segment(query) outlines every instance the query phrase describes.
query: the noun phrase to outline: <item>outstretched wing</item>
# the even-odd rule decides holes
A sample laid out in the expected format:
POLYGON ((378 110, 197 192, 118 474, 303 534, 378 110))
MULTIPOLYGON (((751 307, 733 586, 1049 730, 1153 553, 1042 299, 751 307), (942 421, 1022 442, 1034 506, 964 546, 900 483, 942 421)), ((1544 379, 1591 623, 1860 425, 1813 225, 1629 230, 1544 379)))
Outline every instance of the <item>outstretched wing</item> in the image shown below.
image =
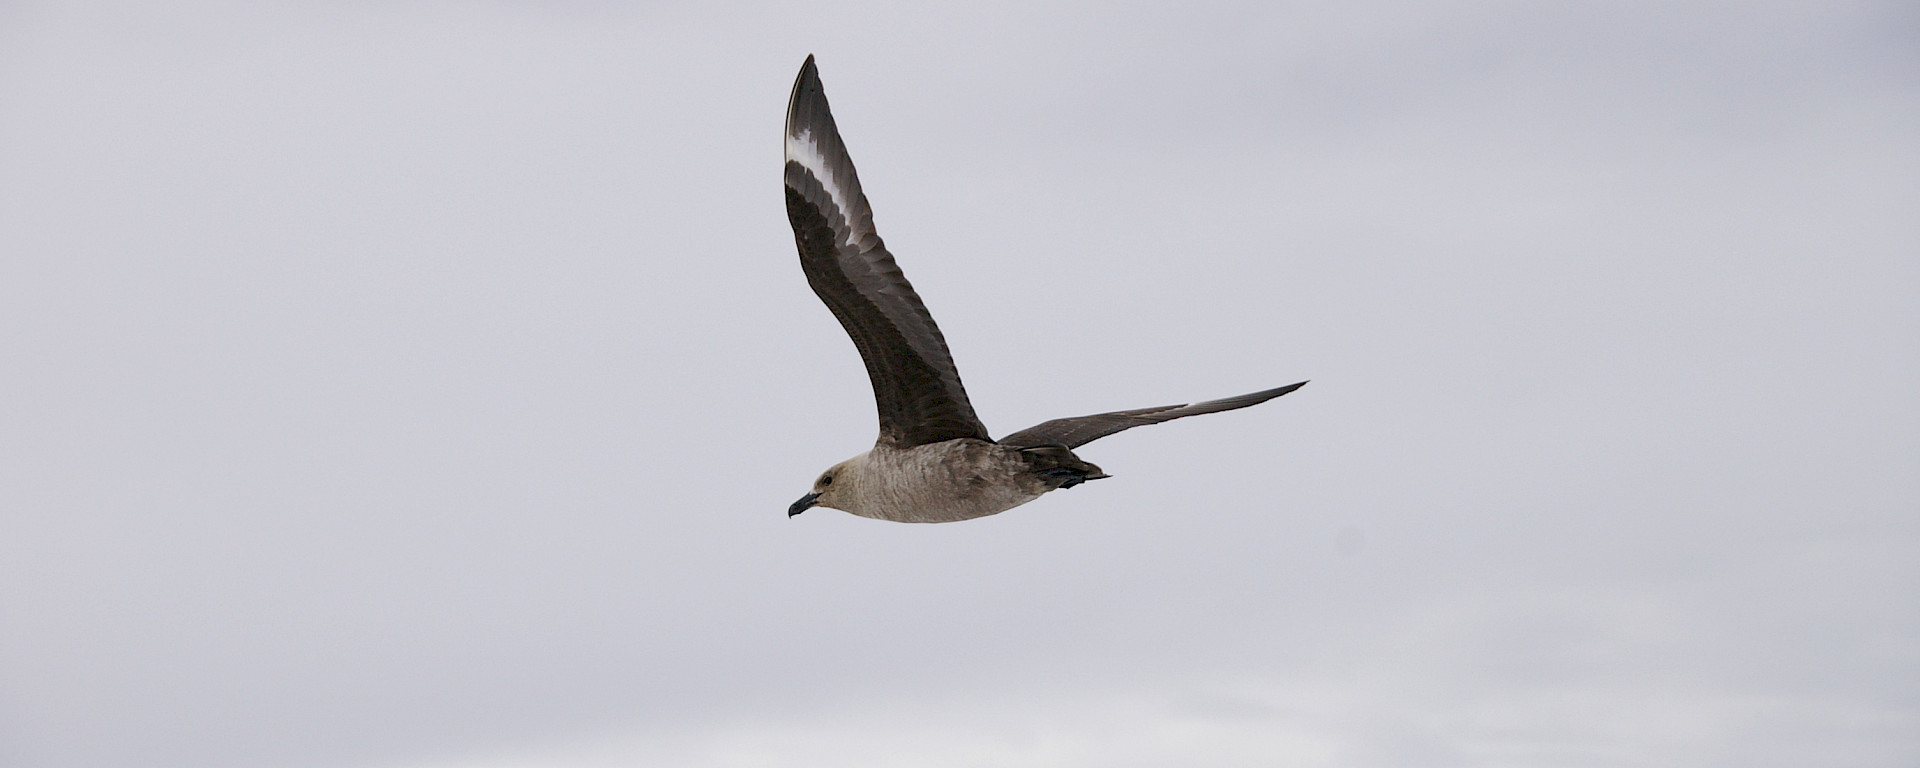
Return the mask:
POLYGON ((1304 381, 1282 387, 1238 396, 1191 404, 1138 409, 1051 420, 1006 436, 997 442, 1006 445, 1025 448, 1049 445, 1059 445, 1071 449, 1100 438, 1134 427, 1160 423, 1189 416, 1219 412, 1252 406, 1294 391, 1308 382, 1304 381))
POLYGON ((870 208, 830 112, 812 55, 807 57, 793 88, 785 126, 785 181, 787 208, 803 268, 812 288, 842 324, 863 357, 874 390, 882 440, 901 448, 965 437, 991 439, 971 407, 942 333, 875 231, 870 208))

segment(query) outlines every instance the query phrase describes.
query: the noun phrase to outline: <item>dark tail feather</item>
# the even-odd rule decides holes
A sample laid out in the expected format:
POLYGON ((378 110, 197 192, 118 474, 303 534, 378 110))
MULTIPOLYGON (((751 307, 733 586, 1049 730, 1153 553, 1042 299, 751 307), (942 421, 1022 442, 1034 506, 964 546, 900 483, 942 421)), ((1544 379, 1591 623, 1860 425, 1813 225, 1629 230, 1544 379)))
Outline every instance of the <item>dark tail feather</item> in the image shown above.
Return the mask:
POLYGON ((1020 452, 1033 474, 1042 478, 1055 489, 1070 488, 1089 480, 1102 479, 1109 477, 1097 466, 1082 460, 1065 447, 1053 445, 1022 448, 1020 452))

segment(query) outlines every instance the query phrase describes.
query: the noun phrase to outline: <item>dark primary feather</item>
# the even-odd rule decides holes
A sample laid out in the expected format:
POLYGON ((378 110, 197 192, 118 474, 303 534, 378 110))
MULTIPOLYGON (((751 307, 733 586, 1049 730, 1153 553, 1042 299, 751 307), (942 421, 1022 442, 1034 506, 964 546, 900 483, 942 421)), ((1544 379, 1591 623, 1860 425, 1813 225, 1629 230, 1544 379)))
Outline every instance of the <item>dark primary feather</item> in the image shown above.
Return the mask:
POLYGON ((786 201, 802 265, 811 286, 844 327, 863 357, 874 390, 882 440, 901 448, 964 437, 991 440, 970 405, 942 333, 874 230, 870 209, 830 112, 812 56, 807 57, 794 86, 787 116, 786 201), (795 159, 794 141, 810 139, 823 163, 824 179, 795 159))
POLYGON ((1071 449, 1100 438, 1134 427, 1159 423, 1189 416, 1219 412, 1252 406, 1292 392, 1307 383, 1303 381, 1283 387, 1226 398, 1190 404, 1137 409, 1051 420, 1004 437, 999 443, 1016 447, 1030 447, 1056 445, 1071 449))

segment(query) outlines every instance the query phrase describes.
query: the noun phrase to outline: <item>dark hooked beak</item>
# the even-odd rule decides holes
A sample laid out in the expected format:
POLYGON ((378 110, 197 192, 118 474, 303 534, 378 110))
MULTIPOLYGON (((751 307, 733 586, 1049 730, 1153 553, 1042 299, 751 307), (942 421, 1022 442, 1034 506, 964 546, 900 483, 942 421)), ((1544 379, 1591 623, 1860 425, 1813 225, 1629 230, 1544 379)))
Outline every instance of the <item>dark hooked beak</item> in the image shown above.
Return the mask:
POLYGON ((788 513, 789 517, 795 516, 816 505, 820 494, 818 493, 808 493, 790 506, 788 513))

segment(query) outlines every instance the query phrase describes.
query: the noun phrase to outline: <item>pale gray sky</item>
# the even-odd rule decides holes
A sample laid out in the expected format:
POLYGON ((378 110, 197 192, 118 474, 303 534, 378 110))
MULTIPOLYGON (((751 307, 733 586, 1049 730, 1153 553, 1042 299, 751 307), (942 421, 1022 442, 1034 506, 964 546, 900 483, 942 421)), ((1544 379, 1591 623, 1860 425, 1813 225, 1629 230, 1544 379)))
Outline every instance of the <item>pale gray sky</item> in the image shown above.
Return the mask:
POLYGON ((1920 15, 1911 3, 984 4, 939 11, 894 4, 264 3, 11 3, 0 5, 0 764, 21 768, 464 768, 628 766, 1325 766, 1910 766, 1920 762, 1920 94, 1920 15), (1227 395, 1312 378, 1307 389, 1255 409, 1126 432, 1080 451, 1115 476, 988 519, 936 527, 887 524, 824 510, 784 517, 817 472, 874 439, 873 403, 855 350, 801 277, 781 202, 779 129, 791 77, 813 52, 884 235, 943 327, 980 415, 999 435, 1053 417, 1227 395))

